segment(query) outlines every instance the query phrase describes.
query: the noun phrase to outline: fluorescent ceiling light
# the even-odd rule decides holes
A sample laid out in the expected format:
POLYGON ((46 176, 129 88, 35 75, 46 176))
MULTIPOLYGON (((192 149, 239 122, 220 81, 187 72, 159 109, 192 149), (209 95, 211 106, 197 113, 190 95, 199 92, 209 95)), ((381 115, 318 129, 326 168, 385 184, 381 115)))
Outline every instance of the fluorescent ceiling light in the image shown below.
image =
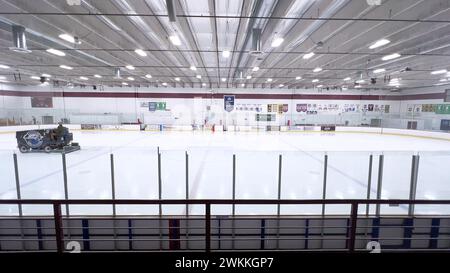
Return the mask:
POLYGON ((369 46, 369 49, 374 49, 385 45, 390 43, 390 41, 386 39, 382 39, 377 41, 376 42, 369 46))
POLYGON ((132 81, 136 80, 132 77, 128 77, 127 79, 131 81, 132 81))
POLYGON ((284 84, 279 84, 279 87, 284 87, 284 84))
POLYGON ((9 66, 0 64, 0 68, 5 69, 11 68, 9 66))
POLYGON ((434 75, 443 74, 447 73, 447 70, 445 69, 440 70, 432 71, 430 74, 434 75))
POLYGON ((253 76, 250 75, 246 76, 246 79, 251 79, 252 77, 253 76))
POLYGON ((45 77, 47 77, 48 78, 52 76, 49 74, 45 74, 45 73, 40 76, 45 77))
POLYGON ((349 77, 347 77, 342 80, 347 81, 351 80, 351 78, 349 77))
POLYGON ((444 78, 439 80, 441 82, 445 82, 449 80, 444 78))
POLYGON ((177 35, 172 35, 170 36, 169 37, 169 38, 172 43, 172 44, 177 46, 181 45, 181 41, 177 35))
POLYGON ((222 78, 221 81, 224 82, 226 81, 226 78, 222 78))
POLYGON ((318 67, 314 69, 313 72, 318 72, 322 71, 322 68, 318 67))
POLYGON ((324 85, 318 85, 315 87, 320 88, 324 87, 322 86, 324 85))
POLYGON ((317 79, 313 79, 312 82, 315 83, 315 82, 319 82, 319 80, 317 79))
POLYGON ((68 34, 62 34, 58 36, 60 37, 58 38, 60 38, 71 43, 81 44, 81 41, 80 41, 76 39, 72 36, 68 34))
POLYGON ((180 81, 180 79, 181 78, 177 77, 176 76, 175 81, 180 81))
POLYGON ((67 55, 63 52, 62 51, 51 48, 50 48, 46 50, 48 52, 55 55, 59 56, 63 56, 67 55))
POLYGON ((126 68, 130 70, 135 70, 135 67, 131 65, 127 65, 126 68))
POLYGON ((167 86, 167 83, 165 82, 162 83, 163 86, 167 86))
POLYGON ((36 76, 32 76, 29 78, 33 79, 40 80, 40 77, 36 76))
POLYGON ((196 67, 192 65, 191 67, 190 65, 190 70, 195 71, 198 69, 196 67))
POLYGON ((144 51, 140 49, 136 49, 135 52, 137 54, 143 57, 146 57, 147 55, 148 54, 144 51))
POLYGON ((298 76, 294 79, 299 80, 303 78, 299 76, 298 76))
POLYGON ((279 37, 277 38, 276 38, 272 41, 271 46, 272 47, 277 47, 281 45, 283 43, 284 39, 284 38, 279 37))
POLYGON ((84 80, 88 80, 88 78, 83 76, 80 76, 79 79, 84 80))
POLYGON ((97 74, 95 74, 94 77, 97 78, 102 78, 102 76, 97 74))
POLYGON ((149 79, 153 77, 149 74, 146 74, 145 77, 149 79))
POLYGON ((65 65, 61 65, 58 67, 65 69, 70 70, 74 69, 72 67, 65 65))
POLYGON ((271 78, 269 78, 268 77, 267 82, 272 82, 274 80, 271 78))
POLYGON ((201 79, 203 77, 200 75, 196 75, 196 78, 201 79))
POLYGON ((311 53, 306 53, 308 54, 303 55, 303 59, 309 59, 315 55, 315 53, 313 52, 309 52, 311 53))
POLYGON ((4 76, 0 76, 0 80, 5 80, 7 78, 4 76))
POLYGON ((389 81, 391 82, 397 82, 401 79, 399 78, 394 78, 389 81))
POLYGON ((365 80, 361 80, 363 79, 355 81, 355 82, 359 84, 364 83, 365 83, 365 80))
POLYGON ((243 83, 242 82, 241 87, 245 87, 245 84, 243 83))
POLYGON ((128 86, 128 83, 124 82, 122 82, 122 85, 128 86))
POLYGON ((256 67, 253 67, 252 71, 255 72, 257 72, 260 68, 258 66, 254 66, 256 67))
POLYGON ((206 83, 202 83, 202 86, 206 86, 206 83))
POLYGON ((387 71, 383 68, 379 69, 377 69, 372 72, 376 74, 378 73, 381 73, 387 71))
POLYGON ((383 57, 382 58, 383 61, 391 60, 397 58, 401 56, 400 54, 396 53, 388 55, 387 55, 383 57))
POLYGON ((228 58, 230 55, 231 54, 230 51, 226 50, 222 52, 222 56, 225 58, 228 58))

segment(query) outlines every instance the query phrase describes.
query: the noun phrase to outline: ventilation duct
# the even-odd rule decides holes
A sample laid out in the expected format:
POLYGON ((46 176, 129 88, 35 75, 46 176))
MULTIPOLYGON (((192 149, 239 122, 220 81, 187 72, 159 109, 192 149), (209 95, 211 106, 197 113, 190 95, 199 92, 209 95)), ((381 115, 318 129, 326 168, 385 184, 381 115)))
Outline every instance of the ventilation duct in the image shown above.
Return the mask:
POLYGON ((252 31, 252 44, 250 54, 255 56, 256 55, 260 55, 263 53, 261 49, 261 29, 259 28, 253 28, 252 31))
POLYGON ((169 18, 170 23, 171 22, 176 22, 176 15, 175 8, 173 0, 166 0, 166 4, 169 18))
POLYGON ((27 49, 26 42, 25 29, 23 26, 14 25, 12 26, 13 38, 13 42, 14 46, 9 49, 16 52, 25 53, 29 53, 32 51, 27 49))

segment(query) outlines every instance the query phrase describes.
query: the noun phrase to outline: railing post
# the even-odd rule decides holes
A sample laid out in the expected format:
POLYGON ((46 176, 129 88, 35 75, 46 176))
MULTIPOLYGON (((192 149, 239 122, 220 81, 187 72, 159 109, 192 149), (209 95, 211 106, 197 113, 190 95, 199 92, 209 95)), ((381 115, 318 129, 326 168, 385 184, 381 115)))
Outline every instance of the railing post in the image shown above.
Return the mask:
MULTIPOLYGON (((281 198, 281 185, 282 178, 281 180, 282 174, 282 156, 280 153, 279 157, 278 176, 278 196, 277 194, 278 202, 281 198)), ((281 207, 280 203, 278 203, 277 208, 277 235, 276 248, 279 249, 280 231, 280 219, 281 207)))
MULTIPOLYGON (((416 199, 417 185, 418 178, 419 160, 419 155, 413 155, 412 158, 411 172, 410 189, 409 198, 410 200, 414 200, 416 199)), ((408 215, 413 217, 414 213, 415 205, 413 204, 409 204, 408 215)))
MULTIPOLYGON (((110 157, 111 179, 111 194, 113 202, 116 198, 115 189, 115 177, 114 160, 114 156, 111 152, 110 157)), ((116 224, 117 226, 116 219, 116 205, 114 202, 112 206, 113 212, 113 231, 114 243, 115 251, 118 247, 117 238, 117 233, 116 224)))
MULTIPOLYGON (((185 152, 185 189, 185 196, 186 200, 189 200, 189 156, 186 150, 185 152)), ((189 205, 190 204, 186 203, 186 217, 188 217, 189 213, 189 205)))
MULTIPOLYGON (((370 154, 369 159, 368 176, 368 181, 367 192, 366 199, 369 200, 370 198, 371 189, 372 173, 373 160, 373 156, 374 155, 370 154)), ((370 211, 370 206, 368 202, 366 205, 366 216, 368 216, 370 211)))
MULTIPOLYGON (((235 200, 236 192, 236 156, 237 155, 233 154, 232 169, 232 199, 235 200)), ((232 208, 232 249, 234 249, 235 245, 235 205, 233 201, 232 208)))
POLYGON ((358 209, 358 205, 360 205, 356 202, 352 202, 351 205, 351 214, 350 218, 351 222, 349 238, 348 244, 348 248, 350 252, 353 252, 355 250, 356 234, 357 225, 358 209))
MULTIPOLYGON (((323 188, 322 199, 325 200, 326 200, 327 181, 327 172, 328 160, 328 156, 325 152, 324 159, 324 166, 323 183, 323 188)), ((322 216, 324 216, 325 212, 325 202, 322 206, 322 216)))
MULTIPOLYGON (((379 160, 378 175, 377 194, 377 200, 381 200, 382 190, 383 170, 384 160, 384 155, 382 154, 380 155, 379 156, 379 160)), ((376 204, 376 216, 379 216, 380 214, 380 204, 376 204)))
MULTIPOLYGON (((68 200, 69 199, 68 194, 68 188, 67 173, 66 156, 66 155, 64 152, 60 155, 62 155, 62 164, 63 178, 64 188, 65 200, 68 200)), ((66 216, 69 217, 69 205, 66 205, 66 216)))
POLYGON ((53 203, 54 217, 55 233, 57 252, 59 253, 63 253, 64 249, 64 240, 63 235, 64 237, 62 225, 63 226, 62 220, 61 209, 61 204, 59 203, 53 203))
MULTIPOLYGON (((161 154, 158 147, 158 191, 158 199, 161 200, 162 198, 162 188, 161 169, 161 154)), ((163 238, 162 231, 162 205, 163 204, 159 203, 159 218, 158 222, 159 228, 159 235, 160 240, 159 242, 160 248, 162 251, 163 245, 162 236, 163 238)))
MULTIPOLYGON (((20 183, 18 167, 17 155, 15 152, 13 155, 13 159, 15 175, 16 188, 17 198, 19 200, 21 200, 21 194, 20 183)), ((18 204, 18 208, 19 216, 21 216, 23 215, 22 206, 21 204, 18 204)))
POLYGON ((211 250, 211 204, 209 203, 205 203, 205 250, 206 252, 210 252, 211 250))

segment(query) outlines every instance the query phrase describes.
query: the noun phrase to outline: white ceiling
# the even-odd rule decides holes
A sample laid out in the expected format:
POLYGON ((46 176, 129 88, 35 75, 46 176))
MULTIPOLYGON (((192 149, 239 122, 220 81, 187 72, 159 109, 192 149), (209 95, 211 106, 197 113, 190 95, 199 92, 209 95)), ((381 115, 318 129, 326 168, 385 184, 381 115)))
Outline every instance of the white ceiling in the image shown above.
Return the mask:
POLYGON ((9 65, 10 69, 0 69, 1 80, 19 84, 39 84, 38 80, 29 79, 33 75, 50 74, 63 85, 69 82, 88 85, 120 85, 123 81, 133 85, 161 86, 164 81, 170 86, 185 87, 199 87, 204 82, 208 88, 227 87, 278 88, 281 83, 286 88, 308 88, 319 85, 332 88, 353 87, 356 80, 365 80, 361 87, 367 89, 395 88, 387 85, 389 78, 400 78, 400 89, 445 84, 446 75, 430 75, 431 70, 450 69, 450 0, 384 0, 380 6, 370 6, 363 0, 174 0, 178 17, 176 22, 169 22, 165 0, 82 0, 81 6, 69 6, 65 0, 0 0, 0 64, 9 65), (14 52, 9 49, 13 45, 11 28, 13 24, 25 26, 28 47, 32 52, 27 54, 14 52), (257 27, 262 29, 261 41, 263 54, 257 57, 250 55, 252 38, 251 30, 257 27), (79 45, 73 45, 57 37, 63 32, 78 37, 83 42, 79 45), (371 44, 382 38, 389 39, 391 43, 376 49, 368 49, 371 44), (61 57, 45 52, 49 47, 65 51, 66 56, 61 57), (167 37, 177 34, 183 43, 179 46, 173 45, 167 37), (397 52, 402 57, 383 62, 380 57, 397 52), (284 41, 278 48, 272 48, 271 43, 275 37, 283 37, 284 41), (121 68, 123 79, 114 79, 114 70, 117 66, 121 68), (133 51, 138 48, 147 52, 147 57, 141 57, 133 51), (301 58, 307 52, 315 52, 315 56, 307 60, 301 58), (231 56, 225 59, 222 55, 223 50, 231 50, 231 56), (58 67, 62 64, 72 66, 74 70, 65 70, 58 67), (386 68, 384 73, 374 74, 373 69, 386 68), (126 69, 125 65, 132 65, 137 68, 131 71, 126 69), (311 70, 320 66, 323 71, 315 73, 311 70), (197 66, 197 71, 189 70, 190 65, 197 66), (254 66, 259 66, 260 70, 256 72, 251 71, 254 66), (94 78, 94 73, 102 75, 102 79, 94 78), (376 84, 370 84, 370 78, 376 78, 376 84), (89 80, 79 80, 80 76, 86 76, 89 80), (152 79, 145 78, 145 74, 152 74, 152 79), (127 80, 128 75, 134 77, 134 81, 127 80), (345 77, 350 77, 351 81, 343 82, 345 77), (312 79, 319 79, 319 83, 312 83, 312 79), (271 83, 266 82, 268 78, 274 79, 271 83), (195 78, 198 73, 202 79, 195 78), (408 67, 412 71, 404 71, 408 67))

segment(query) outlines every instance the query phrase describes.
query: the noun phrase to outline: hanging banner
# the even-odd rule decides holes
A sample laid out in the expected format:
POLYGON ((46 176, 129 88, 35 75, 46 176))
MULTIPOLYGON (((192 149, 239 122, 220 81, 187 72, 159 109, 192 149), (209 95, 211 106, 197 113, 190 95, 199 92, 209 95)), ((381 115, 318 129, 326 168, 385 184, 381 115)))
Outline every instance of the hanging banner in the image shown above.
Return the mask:
POLYGON ((53 104, 52 97, 31 97, 31 107, 34 108, 52 108, 53 106, 53 104))
POLYGON ((235 100, 235 96, 233 95, 224 95, 224 111, 225 109, 228 113, 229 112, 233 111, 234 107, 235 100))

